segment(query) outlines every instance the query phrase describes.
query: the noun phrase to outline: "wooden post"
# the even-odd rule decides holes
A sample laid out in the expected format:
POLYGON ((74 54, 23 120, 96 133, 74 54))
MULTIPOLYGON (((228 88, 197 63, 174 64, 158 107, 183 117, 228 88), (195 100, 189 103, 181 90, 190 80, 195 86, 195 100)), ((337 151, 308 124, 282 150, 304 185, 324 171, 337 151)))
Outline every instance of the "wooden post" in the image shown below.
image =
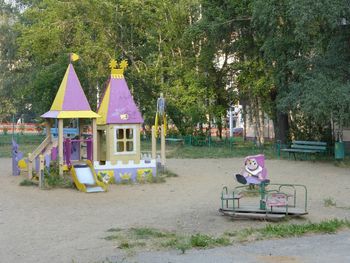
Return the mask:
MULTIPOLYGON (((79 133, 79 138, 82 139, 83 137, 83 124, 81 120, 79 119, 78 118, 79 126, 78 125, 79 133)), ((82 160, 82 142, 80 142, 79 157, 80 160, 82 160)))
POLYGON ((93 164, 96 160, 97 162, 97 124, 96 119, 95 117, 92 121, 92 125, 93 139, 93 164))
POLYGON ((58 151, 59 169, 59 175, 62 176, 63 176, 63 119, 59 119, 58 122, 58 151))
POLYGON ((44 182, 44 157, 43 155, 39 155, 39 162, 40 160, 39 169, 39 176, 38 174, 39 180, 39 188, 43 188, 44 182))
POLYGON ((151 135, 152 139, 151 137, 152 141, 152 159, 156 159, 156 143, 155 126, 152 126, 152 133, 151 135))
POLYGON ((49 119, 46 119, 45 125, 46 127, 46 137, 51 137, 51 124, 49 119))
POLYGON ((163 167, 164 169, 166 161, 165 152, 165 130, 163 124, 161 127, 161 164, 163 167))
POLYGON ((32 168, 33 170, 31 158, 31 153, 28 153, 28 163, 27 167, 28 171, 28 178, 31 179, 32 177, 32 168))

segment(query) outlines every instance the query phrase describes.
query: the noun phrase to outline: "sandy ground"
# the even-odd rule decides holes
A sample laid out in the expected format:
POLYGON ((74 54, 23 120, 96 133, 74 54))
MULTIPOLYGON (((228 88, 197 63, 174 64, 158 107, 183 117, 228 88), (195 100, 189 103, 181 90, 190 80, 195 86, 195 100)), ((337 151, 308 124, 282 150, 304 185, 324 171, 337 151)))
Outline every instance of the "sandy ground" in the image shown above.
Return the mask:
MULTIPOLYGON (((106 230, 113 227, 125 228, 145 226, 188 233, 200 232, 214 235, 242 228, 263 226, 265 222, 244 220, 234 221, 217 213, 220 203, 219 199, 222 187, 226 185, 233 187, 238 185, 233 179, 233 174, 239 171, 242 165, 242 158, 234 159, 173 159, 167 160, 168 168, 180 176, 168 179, 166 183, 160 184, 128 185, 112 185, 108 193, 89 194, 81 193, 73 189, 40 190, 35 187, 22 187, 18 184, 24 178, 11 176, 11 159, 0 159, 0 262, 101 262, 106 258, 119 253, 114 243, 103 239, 107 235, 106 230)), ((279 160, 268 160, 266 164, 271 181, 275 183, 293 183, 304 184, 308 187, 309 214, 306 219, 314 222, 329 218, 350 218, 350 170, 336 167, 331 163, 279 160), (324 199, 331 197, 336 201, 337 207, 324 207, 324 199)))

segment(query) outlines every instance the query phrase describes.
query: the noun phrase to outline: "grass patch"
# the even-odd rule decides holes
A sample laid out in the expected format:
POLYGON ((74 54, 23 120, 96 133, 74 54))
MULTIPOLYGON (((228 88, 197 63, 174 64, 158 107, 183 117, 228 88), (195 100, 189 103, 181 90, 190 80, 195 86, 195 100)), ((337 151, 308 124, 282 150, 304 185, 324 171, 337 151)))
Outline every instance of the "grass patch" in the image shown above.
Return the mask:
POLYGON ((178 177, 179 176, 175 173, 167 169, 157 169, 157 175, 153 177, 153 176, 147 179, 146 181, 149 183, 164 183, 166 182, 166 178, 174 177, 178 177))
POLYGON ((220 236, 216 237, 201 233, 190 235, 179 234, 175 232, 163 231, 152 228, 143 227, 124 230, 117 228, 117 231, 110 229, 106 232, 118 232, 115 234, 105 237, 105 240, 115 241, 118 242, 117 247, 121 249, 145 249, 149 250, 160 249, 176 249, 183 253, 190 249, 204 249, 222 246, 228 246, 236 242, 249 242, 259 240, 277 238, 299 237, 308 234, 332 234, 343 228, 350 228, 350 221, 346 220, 332 219, 318 223, 292 224, 269 224, 262 228, 249 228, 237 231, 227 232, 220 236))
POLYGON ((231 244, 230 240, 226 237, 223 237, 215 238, 208 235, 202 234, 195 234, 190 237, 190 241, 191 247, 201 248, 205 248, 219 246, 226 246, 231 244))
POLYGON ((111 228, 106 231, 108 232, 119 232, 123 230, 124 229, 118 228, 111 228))
POLYGON ((38 184, 38 183, 28 179, 25 179, 18 184, 21 186, 37 186, 38 184))
POLYGON ((172 147, 170 146, 166 153, 167 158, 172 158, 183 159, 188 158, 192 159, 207 158, 221 158, 244 157, 250 155, 262 153, 269 159, 276 158, 276 155, 273 147, 269 146, 265 146, 264 148, 259 148, 255 146, 249 142, 244 142, 246 143, 241 143, 232 147, 221 146, 215 147, 201 146, 203 147, 197 146, 182 146, 172 147))
POLYGON ((326 198, 322 201, 324 201, 324 206, 327 207, 335 207, 336 205, 336 203, 334 199, 330 197, 329 197, 327 198, 326 198))
POLYGON ((158 183, 165 183, 166 181, 165 177, 162 176, 157 173, 157 175, 155 176, 153 176, 149 179, 146 181, 149 183, 157 184, 158 183))
POLYGON ((350 168, 350 156, 347 156, 343 159, 345 160, 340 160, 334 161, 334 165, 341 168, 350 168))
MULTIPOLYGON (((236 139, 233 145, 225 144, 223 139, 221 142, 219 139, 215 138, 211 146, 207 145, 201 146, 184 145, 166 144, 166 158, 174 158, 181 159, 188 158, 192 159, 205 158, 222 158, 243 157, 254 154, 264 153, 267 159, 276 158, 277 156, 275 149, 275 145, 272 143, 266 143, 264 147, 257 147, 252 141, 248 141, 244 142, 241 138, 234 138, 236 139)), ((141 141, 141 151, 151 151, 151 141, 141 141)), ((161 148, 158 142, 157 149, 161 148)))
MULTIPOLYGON (((32 135, 26 134, 22 135, 18 134, 15 134, 14 137, 19 146, 19 151, 23 153, 26 158, 27 154, 33 152, 34 149, 45 139, 45 135, 32 135)), ((0 158, 9 157, 13 156, 12 155, 12 133, 7 135, 1 134, 0 137, 0 158)))
POLYGON ((333 219, 331 220, 326 220, 319 223, 311 223, 311 222, 304 224, 269 224, 263 228, 259 229, 250 228, 235 232, 225 233, 226 236, 232 237, 239 242, 243 242, 259 240, 265 239, 278 238, 299 237, 308 234, 333 234, 338 230, 344 228, 350 228, 350 222, 346 220, 333 219))
POLYGON ((166 170, 160 172, 160 174, 164 177, 168 178, 173 177, 178 177, 178 174, 175 173, 167 169, 164 169, 166 170))
POLYGON ((119 244, 118 248, 123 249, 131 249, 137 247, 142 247, 146 245, 146 243, 144 242, 133 242, 123 241, 119 244))
POLYGON ((142 227, 140 228, 132 228, 130 229, 130 233, 134 235, 137 239, 141 239, 160 238, 170 238, 175 236, 175 234, 171 232, 163 232, 152 228, 142 227))
POLYGON ((116 234, 110 235, 104 238, 105 240, 114 241, 118 242, 117 247, 121 249, 154 249, 167 248, 180 250, 183 254, 187 250, 193 248, 205 248, 221 246, 226 246, 232 244, 229 238, 225 236, 218 237, 218 238, 203 234, 198 233, 194 235, 181 235, 174 232, 166 231, 162 231, 157 229, 145 227, 140 227, 138 228, 132 228, 125 230, 117 229, 117 231, 114 231, 114 228, 107 230, 107 232, 117 232, 116 234))

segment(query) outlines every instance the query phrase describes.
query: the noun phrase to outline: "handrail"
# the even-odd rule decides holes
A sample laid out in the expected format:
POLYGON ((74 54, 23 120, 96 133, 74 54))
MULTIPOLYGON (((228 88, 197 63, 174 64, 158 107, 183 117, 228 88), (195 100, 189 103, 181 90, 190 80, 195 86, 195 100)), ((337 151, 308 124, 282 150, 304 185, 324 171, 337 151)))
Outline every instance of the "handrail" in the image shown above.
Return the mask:
POLYGON ((32 162, 50 143, 51 141, 51 137, 46 137, 44 141, 36 148, 28 158, 28 161, 32 162))

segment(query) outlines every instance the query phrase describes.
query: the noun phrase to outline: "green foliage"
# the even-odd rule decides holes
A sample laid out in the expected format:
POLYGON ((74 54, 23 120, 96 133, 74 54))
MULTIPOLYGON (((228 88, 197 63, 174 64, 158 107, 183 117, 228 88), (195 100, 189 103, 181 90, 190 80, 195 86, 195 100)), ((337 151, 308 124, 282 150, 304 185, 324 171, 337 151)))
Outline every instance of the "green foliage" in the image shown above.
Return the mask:
POLYGON ((325 208, 326 207, 334 207, 336 206, 336 202, 335 201, 332 197, 327 197, 329 198, 326 198, 323 200, 325 208))
POLYGON ((46 188, 74 188, 74 187, 73 183, 69 174, 64 173, 63 176, 60 176, 59 173, 58 165, 54 163, 50 166, 50 171, 45 168, 44 173, 44 183, 46 188))
POLYGON ((28 179, 25 179, 21 181, 19 185, 22 186, 32 186, 36 185, 34 186, 38 185, 38 183, 28 179))
POLYGON ((106 240, 118 242, 118 248, 123 249, 132 249, 130 248, 139 249, 155 249, 164 248, 179 249, 183 254, 187 250, 193 248, 208 248, 220 246, 227 246, 233 243, 225 236, 220 236, 218 238, 203 234, 187 235, 178 234, 175 232, 165 231, 161 231, 153 228, 145 227, 139 227, 137 228, 131 228, 126 230, 122 230, 118 228, 114 231, 114 229, 110 229, 106 232, 115 232, 117 233, 105 237, 106 240))
POLYGON ((325 233, 330 234, 334 233, 339 229, 343 227, 349 227, 350 225, 348 221, 341 220, 335 219, 331 219, 333 220, 328 220, 317 223, 310 223, 298 225, 274 225, 270 224, 268 225, 260 231, 264 236, 271 237, 284 237, 299 236, 303 235, 307 233, 325 233))
POLYGON ((350 228, 350 222, 346 220, 332 219, 330 220, 325 220, 318 223, 311 223, 311 222, 303 224, 269 224, 264 227, 259 229, 251 228, 233 232, 225 233, 226 236, 232 237, 236 239, 241 242, 251 241, 258 240, 276 238, 299 237, 308 234, 333 234, 338 230, 344 228, 350 228))
POLYGON ((111 228, 106 231, 108 232, 119 232, 123 230, 124 229, 118 228, 111 228))
MULTIPOLYGON (((264 227, 260 228, 249 228, 225 233, 221 236, 215 237, 205 234, 199 233, 191 235, 178 234, 177 232, 162 231, 152 228, 145 227, 133 228, 126 230, 118 230, 116 234, 108 236, 104 239, 118 242, 118 247, 122 249, 126 248, 143 249, 151 250, 164 248, 177 249, 184 253, 188 250, 194 248, 204 249, 221 246, 228 246, 236 242, 242 242, 266 239, 278 238, 297 237, 309 234, 332 234, 341 229, 346 228, 350 228, 350 222, 346 220, 332 219, 317 223, 291 224, 286 223, 274 224, 268 224, 264 227)), ((107 232, 115 232, 109 230, 107 232)))
POLYGON ((239 101, 246 106, 246 116, 252 119, 259 144, 263 144, 262 124, 266 114, 274 120, 276 135, 283 136, 282 130, 288 129, 287 116, 291 127, 289 138, 341 140, 343 128, 350 124, 350 77, 350 52, 348 48, 350 12, 347 1, 335 0, 325 0, 319 3, 309 0, 239 0, 225 1, 209 0, 143 1, 141 5, 139 0, 72 1, 66 2, 48 0, 36 1, 14 1, 12 5, 0 0, 0 122, 22 114, 29 120, 49 109, 64 74, 68 61, 68 54, 75 51, 82 59, 75 63, 75 68, 92 107, 96 108, 96 95, 103 93, 109 73, 108 63, 111 58, 127 59, 130 65, 125 74, 130 88, 147 124, 154 124, 156 99, 162 91, 167 99, 169 123, 175 125, 181 134, 192 134, 197 124, 214 123, 219 129, 220 136, 228 105, 239 101))
POLYGON ((6 135, 8 134, 8 130, 10 130, 6 127, 3 127, 3 134, 6 135))
MULTIPOLYGON (((45 0, 31 2, 21 1, 24 6, 18 14, 18 18, 8 27, 9 31, 14 33, 17 46, 13 53, 18 62, 9 79, 9 83, 19 88, 25 79, 25 85, 21 86, 22 97, 17 96, 19 110, 24 111, 23 106, 30 103, 32 112, 39 114, 48 110, 52 102, 65 70, 70 52, 78 53, 82 59, 74 65, 88 99, 93 108, 96 106, 96 92, 103 93, 104 84, 108 77, 109 73, 108 63, 111 58, 122 59, 127 59, 130 65, 126 72, 126 77, 148 125, 153 122, 156 98, 162 90, 170 103, 185 112, 180 116, 186 116, 189 111, 198 120, 198 114, 193 108, 203 105, 195 100, 201 98, 201 88, 193 71, 194 65, 191 61, 195 54, 191 47, 193 42, 182 37, 190 22, 197 19, 198 1, 194 0, 166 1, 148 1, 141 5, 138 0, 126 1, 75 1, 67 3, 58 1, 45 0), (175 94, 176 90, 182 91, 175 94)), ((173 116, 178 122, 179 127, 187 124, 186 120, 173 116)), ((10 43, 9 39, 3 42, 10 43)))
POLYGON ((224 237, 216 238, 203 234, 195 234, 190 237, 190 243, 192 247, 203 248, 211 247, 216 246, 226 246, 230 244, 231 244, 229 239, 224 237))
POLYGON ((141 227, 139 228, 132 228, 130 229, 130 233, 136 237, 138 239, 142 239, 159 238, 170 237, 174 237, 174 233, 168 232, 164 232, 151 228, 145 227, 141 227))
POLYGON ((342 128, 349 120, 348 111, 348 96, 343 96, 350 93, 348 86, 349 74, 348 64, 350 57, 350 51, 345 47, 350 33, 346 25, 341 24, 341 19, 349 20, 350 12, 344 1, 323 1, 320 5, 310 1, 301 0, 295 1, 277 1, 273 0, 267 1, 258 0, 253 2, 253 21, 262 45, 263 57, 267 64, 271 66, 278 95, 276 102, 278 109, 291 114, 292 136, 299 139, 299 137, 317 139, 331 132, 326 130, 332 121, 342 128))

